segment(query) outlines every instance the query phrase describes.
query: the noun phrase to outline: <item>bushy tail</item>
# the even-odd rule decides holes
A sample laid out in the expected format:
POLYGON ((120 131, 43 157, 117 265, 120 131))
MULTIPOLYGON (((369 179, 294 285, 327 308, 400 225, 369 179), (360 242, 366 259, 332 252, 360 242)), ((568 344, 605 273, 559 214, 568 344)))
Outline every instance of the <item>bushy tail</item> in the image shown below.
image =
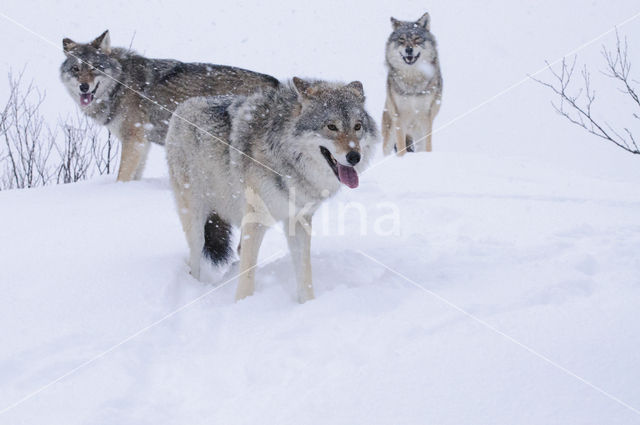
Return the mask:
POLYGON ((233 251, 231 245, 232 228, 228 223, 221 219, 217 213, 212 212, 208 217, 205 223, 204 230, 204 234, 205 240, 203 250, 203 254, 211 260, 214 264, 219 265, 227 263, 231 257, 233 251))

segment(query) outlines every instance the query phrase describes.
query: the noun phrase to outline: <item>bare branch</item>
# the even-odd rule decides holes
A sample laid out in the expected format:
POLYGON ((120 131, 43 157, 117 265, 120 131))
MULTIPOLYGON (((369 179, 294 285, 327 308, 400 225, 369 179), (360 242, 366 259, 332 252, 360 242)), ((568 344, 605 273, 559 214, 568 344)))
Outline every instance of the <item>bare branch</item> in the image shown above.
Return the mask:
MULTIPOLYGON (((591 134, 609 142, 632 154, 640 154, 638 146, 631 130, 627 126, 621 130, 617 130, 607 122, 597 118, 595 114, 596 92, 591 85, 591 76, 586 66, 581 70, 582 86, 576 94, 572 94, 569 89, 575 69, 577 58, 575 57, 570 63, 563 59, 559 71, 549 67, 552 77, 552 82, 547 82, 530 77, 535 81, 554 92, 559 98, 559 103, 552 102, 552 108, 570 122, 591 134)), ((631 64, 628 55, 628 47, 626 39, 622 42, 616 32, 617 40, 614 52, 604 48, 602 53, 607 65, 607 71, 605 75, 622 83, 623 87, 622 92, 629 96, 634 103, 640 106, 637 89, 632 85, 630 76, 631 64)), ((632 113, 633 118, 640 119, 638 113, 632 113)))
POLYGON ((9 73, 9 95, 5 105, 0 108, 0 190, 19 188, 30 188, 55 183, 70 183, 89 178, 96 174, 109 174, 117 169, 118 144, 111 134, 79 112, 74 115, 49 126, 40 110, 46 98, 45 93, 39 91, 33 83, 23 84, 23 71, 16 75, 9 73))
POLYGON ((606 61, 608 68, 604 75, 617 80, 622 83, 623 87, 622 91, 628 94, 638 107, 640 107, 640 99, 638 95, 637 89, 630 84, 634 81, 637 85, 637 81, 630 79, 631 65, 628 56, 628 44, 626 36, 623 43, 617 31, 616 32, 616 47, 613 52, 604 47, 603 48, 602 54, 606 61))

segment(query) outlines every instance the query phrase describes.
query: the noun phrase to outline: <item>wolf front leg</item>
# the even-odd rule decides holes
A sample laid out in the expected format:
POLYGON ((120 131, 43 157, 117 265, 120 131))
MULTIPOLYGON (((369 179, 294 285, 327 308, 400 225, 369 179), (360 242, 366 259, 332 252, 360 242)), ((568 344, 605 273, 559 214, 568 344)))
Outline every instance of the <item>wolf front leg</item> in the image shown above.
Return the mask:
POLYGON ((433 126, 433 122, 435 115, 432 110, 431 110, 428 115, 427 121, 426 124, 426 152, 432 152, 432 140, 433 126))
POLYGON ((401 125, 397 108, 391 99, 388 94, 383 113, 382 122, 383 148, 383 153, 385 156, 391 154, 395 147, 399 156, 405 155, 406 147, 406 134, 401 125))
POLYGON ((143 171, 150 145, 145 136, 144 129, 140 126, 138 127, 132 126, 123 130, 121 136, 122 147, 120 164, 117 181, 124 182, 140 179, 143 171))
POLYGON ((311 257, 310 254, 312 217, 310 214, 293 218, 294 222, 289 222, 287 238, 296 274, 297 292, 298 302, 303 303, 314 298, 314 294, 312 282, 311 257))
POLYGON ((395 146, 397 154, 397 156, 401 156, 405 154, 407 150, 406 137, 406 133, 403 129, 397 117, 390 115, 388 111, 385 111, 383 115, 383 154, 386 156, 392 153, 395 146))
POLYGON ((253 295, 255 288, 255 274, 259 249, 267 228, 264 224, 256 222, 247 222, 242 224, 241 231, 240 270, 239 282, 236 293, 236 302, 247 297, 253 295))
POLYGON ((429 124, 429 115, 427 114, 414 124, 409 130, 415 139, 413 143, 414 151, 417 152, 430 152, 431 150, 430 143, 431 145, 431 136, 430 138, 431 127, 429 124))
POLYGON ((403 156, 407 151, 406 135, 406 131, 401 127, 399 120, 394 120, 393 129, 395 132, 396 143, 397 151, 396 156, 403 156))
POLYGON ((427 130, 426 149, 427 152, 431 152, 432 150, 433 121, 438 113, 440 108, 441 97, 437 96, 432 103, 429 110, 427 126, 427 130))

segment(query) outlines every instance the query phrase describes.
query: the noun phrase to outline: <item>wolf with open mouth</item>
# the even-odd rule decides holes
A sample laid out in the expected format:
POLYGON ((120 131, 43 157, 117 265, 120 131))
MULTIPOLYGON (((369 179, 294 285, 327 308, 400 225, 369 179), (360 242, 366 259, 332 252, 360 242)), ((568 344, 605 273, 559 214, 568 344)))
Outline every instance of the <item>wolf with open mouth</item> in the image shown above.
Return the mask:
POLYGON ((357 81, 346 84, 311 81, 294 78, 291 83, 250 96, 224 96, 193 98, 180 105, 170 123, 166 143, 170 175, 179 213, 191 252, 190 261, 191 274, 199 279, 202 253, 217 265, 228 262, 232 256, 231 227, 241 227, 240 268, 242 272, 236 297, 240 299, 252 294, 254 289, 254 272, 259 248, 266 229, 271 223, 284 222, 296 272, 299 302, 313 298, 310 257, 310 228, 312 215, 324 200, 344 186, 354 189, 359 186, 359 174, 370 161, 378 135, 376 124, 365 109, 365 98, 362 84, 357 81))
POLYGON ((430 30, 430 15, 426 13, 416 21, 401 21, 391 18, 393 30, 386 44, 386 60, 388 68, 387 95, 382 121, 383 151, 386 155, 392 153, 395 147, 398 155, 403 155, 406 151, 432 151, 432 141, 433 121, 439 110, 442 94, 442 79, 436 41, 430 30))
POLYGON ((107 127, 122 143, 120 167, 118 173, 118 181, 127 181, 141 178, 147 153, 151 143, 164 144, 169 119, 178 104, 191 97, 221 95, 248 95, 265 87, 277 87, 280 81, 270 76, 234 67, 202 63, 186 63, 170 59, 152 59, 139 55, 131 50, 111 46, 109 31, 105 32, 89 43, 79 43, 67 38, 63 39, 63 50, 66 57, 60 68, 60 77, 69 94, 79 106, 81 111, 98 123, 107 127))

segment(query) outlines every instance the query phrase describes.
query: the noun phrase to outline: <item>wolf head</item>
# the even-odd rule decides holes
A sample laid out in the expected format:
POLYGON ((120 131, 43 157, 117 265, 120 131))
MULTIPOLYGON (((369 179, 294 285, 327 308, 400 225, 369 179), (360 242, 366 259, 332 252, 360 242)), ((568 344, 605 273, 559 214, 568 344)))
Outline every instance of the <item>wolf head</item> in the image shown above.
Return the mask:
POLYGON ((429 71, 429 65, 433 63, 437 57, 436 42, 430 31, 430 16, 426 12, 421 18, 414 22, 399 21, 392 17, 391 20, 393 30, 387 42, 386 57, 388 63, 391 67, 402 70, 403 69, 418 68, 424 72, 429 71))
POLYGON ((95 103, 100 103, 102 98, 107 96, 112 90, 121 73, 120 63, 112 55, 109 33, 107 30, 90 43, 85 44, 77 43, 68 38, 63 39, 63 50, 67 58, 61 66, 60 71, 61 79, 70 94, 83 109, 88 108, 95 103))
POLYGON ((293 77, 293 85, 298 96, 299 107, 296 113, 294 128, 294 136, 303 140, 308 154, 320 163, 322 172, 331 179, 334 174, 337 181, 351 188, 356 188, 359 183, 358 172, 364 169, 369 161, 373 151, 373 145, 377 140, 377 126, 365 109, 365 98, 362 84, 358 80, 345 85, 318 81, 308 81, 293 77))

